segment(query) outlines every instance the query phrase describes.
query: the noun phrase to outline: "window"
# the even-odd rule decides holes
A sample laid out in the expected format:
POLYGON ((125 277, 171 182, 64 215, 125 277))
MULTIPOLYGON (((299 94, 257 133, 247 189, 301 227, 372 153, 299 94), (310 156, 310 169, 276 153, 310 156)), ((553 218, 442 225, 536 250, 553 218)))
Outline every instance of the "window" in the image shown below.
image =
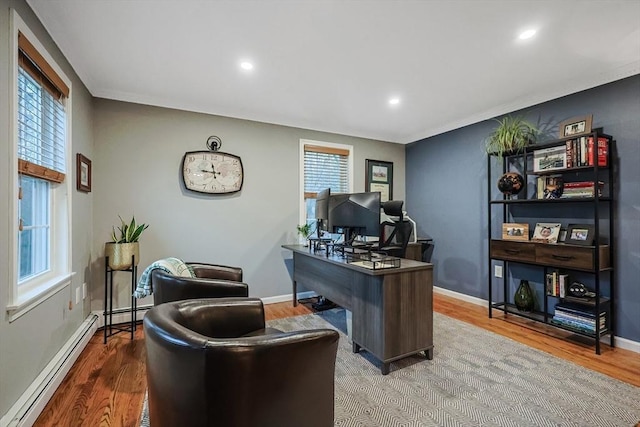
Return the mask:
POLYGON ((68 79, 63 74, 19 17, 13 14, 14 26, 17 30, 17 63, 14 67, 15 85, 15 144, 17 197, 13 209, 16 216, 16 233, 14 261, 16 265, 12 301, 8 308, 11 320, 16 318, 70 282, 70 216, 69 180, 65 180, 70 150, 67 131, 70 127, 70 119, 67 113, 70 104, 68 79))
POLYGON ((329 187, 332 193, 346 193, 351 192, 353 187, 352 146, 305 140, 301 140, 302 156, 303 207, 304 217, 300 217, 302 221, 311 224, 315 229, 315 199, 318 192, 329 187))

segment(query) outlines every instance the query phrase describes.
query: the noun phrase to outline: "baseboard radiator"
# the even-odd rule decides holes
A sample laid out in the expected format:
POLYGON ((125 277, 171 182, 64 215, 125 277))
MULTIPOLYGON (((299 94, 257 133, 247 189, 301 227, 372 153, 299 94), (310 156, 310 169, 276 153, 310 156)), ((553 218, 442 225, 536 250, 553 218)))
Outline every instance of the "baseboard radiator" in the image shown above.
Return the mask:
POLYGON ((94 314, 90 314, 83 322, 76 331, 68 340, 16 402, 0 420, 0 427, 23 427, 32 426, 71 368, 80 354, 98 329, 98 317, 94 314))

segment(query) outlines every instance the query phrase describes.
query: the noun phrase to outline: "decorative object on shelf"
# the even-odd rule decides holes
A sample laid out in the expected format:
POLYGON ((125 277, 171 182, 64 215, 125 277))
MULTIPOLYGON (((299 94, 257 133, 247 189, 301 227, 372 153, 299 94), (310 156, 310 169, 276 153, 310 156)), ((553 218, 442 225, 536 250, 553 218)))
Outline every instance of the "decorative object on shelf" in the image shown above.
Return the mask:
POLYGON ((305 248, 309 244, 308 241, 309 237, 312 233, 311 225, 307 223, 303 225, 297 225, 297 230, 298 234, 302 236, 305 240, 304 244, 305 248))
POLYGON ((184 185, 187 190, 207 194, 226 194, 238 192, 242 189, 244 172, 242 162, 240 157, 235 155, 218 151, 222 147, 222 142, 220 138, 216 136, 210 136, 206 144, 209 150, 191 151, 184 154, 182 161, 182 176, 184 185))
POLYGON ((502 239, 504 240, 529 241, 529 224, 525 223, 502 223, 502 239))
POLYGON ((579 282, 575 281, 569 286, 569 294, 576 297, 585 298, 593 298, 597 295, 592 291, 591 291, 583 284, 579 282))
POLYGON ((366 159, 365 191, 370 192, 381 192, 381 202, 385 202, 393 199, 393 163, 384 161, 366 159))
POLYGON ((519 311, 528 312, 533 311, 535 304, 533 293, 531 289, 527 280, 521 280, 519 286, 516 291, 514 295, 514 302, 516 306, 519 311))
POLYGON ((515 152, 519 152, 525 147, 535 142, 537 136, 539 131, 534 125, 520 117, 507 116, 501 119, 493 119, 499 123, 497 127, 489 136, 486 143, 486 152, 501 157, 506 153, 515 152))
POLYGON ((567 167, 567 154, 565 145, 561 145, 533 151, 533 172, 546 172, 555 170, 566 169, 567 167))
POLYGON ((543 199, 559 199, 563 195, 564 185, 563 178, 560 176, 546 176, 544 182, 543 199))
POLYGON ((122 225, 118 227, 119 237, 117 233, 115 227, 113 227, 112 236, 112 241, 105 244, 105 256, 109 258, 109 267, 113 270, 126 270, 132 267, 132 256, 134 265, 137 266, 139 259, 139 239, 143 231, 150 227, 145 224, 137 224, 133 216, 131 222, 127 223, 119 216, 122 225))
POLYGON ((593 244, 595 228, 593 224, 569 224, 567 234, 564 242, 570 244, 590 246, 593 244))
POLYGON ((76 182, 78 191, 87 192, 91 192, 91 174, 91 162, 88 158, 81 154, 77 152, 76 159, 76 182))
POLYGON ((586 116, 577 117, 564 121, 559 124, 559 128, 560 138, 583 135, 590 133, 592 130, 592 123, 593 115, 584 115, 586 116))
POLYGON ((525 183, 523 176, 515 172, 507 172, 498 179, 497 186, 500 192, 502 192, 505 196, 510 197, 519 193, 523 188, 525 183))
POLYGON ((537 223, 534 232, 533 236, 531 240, 535 242, 546 243, 557 243, 561 227, 561 223, 537 223))

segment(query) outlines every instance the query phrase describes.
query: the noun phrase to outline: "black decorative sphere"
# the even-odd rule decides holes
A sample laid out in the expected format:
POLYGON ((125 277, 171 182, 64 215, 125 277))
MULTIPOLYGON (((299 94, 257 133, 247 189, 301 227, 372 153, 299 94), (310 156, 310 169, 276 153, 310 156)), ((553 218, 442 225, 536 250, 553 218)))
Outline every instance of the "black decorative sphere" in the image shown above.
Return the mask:
POLYGON ((524 186, 524 178, 520 174, 513 172, 508 172, 501 176, 498 181, 497 184, 499 191, 508 196, 517 194, 521 191, 524 186))

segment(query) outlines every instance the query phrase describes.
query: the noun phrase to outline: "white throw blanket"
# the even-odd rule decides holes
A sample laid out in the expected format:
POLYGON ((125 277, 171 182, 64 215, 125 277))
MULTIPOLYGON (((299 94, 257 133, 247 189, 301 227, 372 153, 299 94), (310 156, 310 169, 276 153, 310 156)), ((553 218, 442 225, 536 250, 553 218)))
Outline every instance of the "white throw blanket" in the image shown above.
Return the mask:
POLYGON ((194 273, 191 267, 186 264, 181 260, 177 258, 170 257, 170 258, 161 259, 154 262, 145 269, 140 278, 133 296, 137 298, 143 298, 152 294, 151 281, 151 274, 153 270, 160 269, 172 275, 183 277, 195 277, 194 273))

